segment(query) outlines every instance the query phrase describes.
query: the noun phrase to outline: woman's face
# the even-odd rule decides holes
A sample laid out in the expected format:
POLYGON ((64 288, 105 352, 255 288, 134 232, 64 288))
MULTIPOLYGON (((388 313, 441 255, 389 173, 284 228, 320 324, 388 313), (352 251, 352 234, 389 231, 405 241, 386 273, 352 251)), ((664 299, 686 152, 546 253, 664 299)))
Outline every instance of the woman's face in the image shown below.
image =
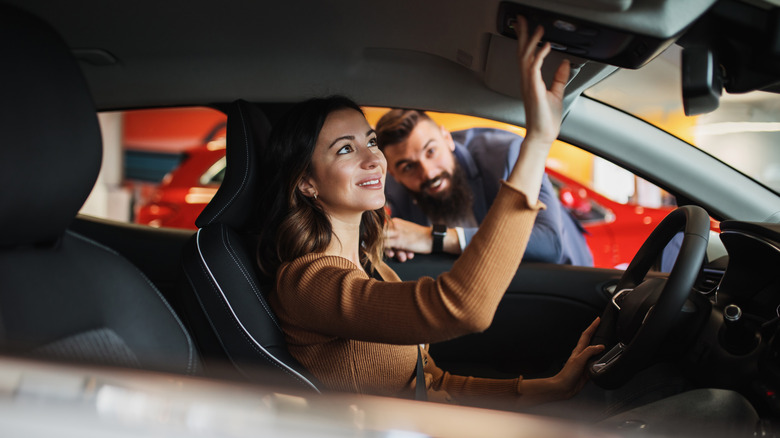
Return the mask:
POLYGON ((385 204, 384 188, 386 171, 386 159, 377 146, 376 134, 361 113, 353 109, 340 109, 328 115, 318 137, 312 159, 312 175, 301 182, 299 188, 307 197, 317 193, 317 201, 331 217, 348 216, 352 214, 361 214, 365 211, 382 208, 385 204))

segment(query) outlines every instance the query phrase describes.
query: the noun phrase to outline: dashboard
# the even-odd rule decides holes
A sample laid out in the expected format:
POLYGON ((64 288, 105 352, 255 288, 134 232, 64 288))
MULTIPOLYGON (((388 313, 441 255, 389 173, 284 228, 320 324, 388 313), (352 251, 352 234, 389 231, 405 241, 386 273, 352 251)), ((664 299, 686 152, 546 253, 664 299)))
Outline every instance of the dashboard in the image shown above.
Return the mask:
POLYGON ((691 375, 710 386, 739 390, 750 399, 754 405, 776 418, 780 413, 780 295, 780 225, 754 222, 726 221, 720 223, 720 238, 729 255, 706 263, 697 286, 699 298, 706 297, 711 310, 696 343, 686 352, 691 375))

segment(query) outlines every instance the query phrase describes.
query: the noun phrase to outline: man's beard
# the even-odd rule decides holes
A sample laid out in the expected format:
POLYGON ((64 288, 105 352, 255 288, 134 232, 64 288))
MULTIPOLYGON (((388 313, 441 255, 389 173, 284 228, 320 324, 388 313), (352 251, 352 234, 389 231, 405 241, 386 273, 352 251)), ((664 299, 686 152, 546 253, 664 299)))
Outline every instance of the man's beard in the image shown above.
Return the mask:
POLYGON ((452 176, 449 172, 444 171, 437 177, 421 184, 420 192, 410 192, 417 204, 433 224, 444 224, 450 227, 460 226, 471 227, 477 226, 472 210, 473 200, 473 195, 464 170, 457 162, 452 176), (443 193, 431 195, 426 190, 435 180, 443 178, 448 178, 450 182, 450 188, 443 193))

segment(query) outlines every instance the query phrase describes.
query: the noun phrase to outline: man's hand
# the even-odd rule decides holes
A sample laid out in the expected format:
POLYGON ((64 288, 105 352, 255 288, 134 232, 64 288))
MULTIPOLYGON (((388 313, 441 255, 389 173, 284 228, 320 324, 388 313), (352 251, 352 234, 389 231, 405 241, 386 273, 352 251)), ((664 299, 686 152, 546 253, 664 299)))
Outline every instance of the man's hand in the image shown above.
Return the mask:
POLYGON ((415 223, 398 218, 391 218, 385 230, 385 252, 388 257, 395 257, 399 262, 404 262, 413 258, 415 253, 429 254, 431 252, 432 242, 431 227, 419 225, 415 223))

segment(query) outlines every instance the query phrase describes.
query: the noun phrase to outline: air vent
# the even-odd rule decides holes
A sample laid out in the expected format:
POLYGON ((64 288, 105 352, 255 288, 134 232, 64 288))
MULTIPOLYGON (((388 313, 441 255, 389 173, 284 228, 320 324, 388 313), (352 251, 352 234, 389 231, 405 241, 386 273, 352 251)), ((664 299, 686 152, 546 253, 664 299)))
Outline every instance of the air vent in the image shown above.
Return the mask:
POLYGON ((724 270, 708 268, 704 268, 700 274, 693 288, 698 292, 705 295, 715 292, 718 288, 725 273, 724 270))

